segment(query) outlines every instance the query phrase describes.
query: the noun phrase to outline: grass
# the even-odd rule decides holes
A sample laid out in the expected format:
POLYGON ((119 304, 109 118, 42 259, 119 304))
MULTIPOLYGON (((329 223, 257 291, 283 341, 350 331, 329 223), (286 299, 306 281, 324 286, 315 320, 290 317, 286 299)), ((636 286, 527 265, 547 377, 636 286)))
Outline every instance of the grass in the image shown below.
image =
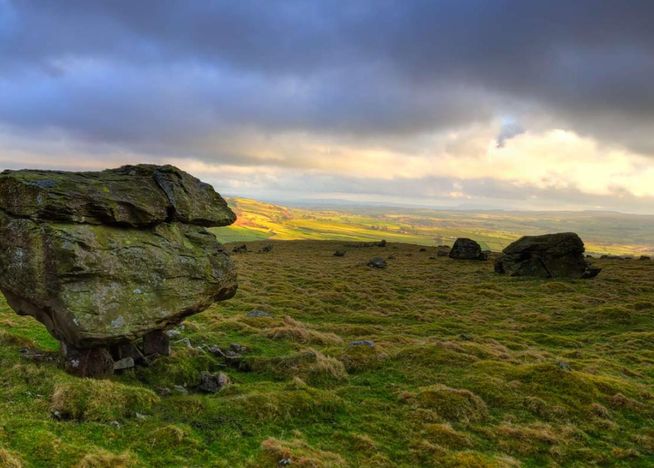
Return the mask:
POLYGON ((360 248, 343 247, 344 241, 262 241, 249 244, 250 253, 233 255, 238 267, 240 289, 235 297, 187 320, 173 344, 173 355, 156 361, 153 365, 100 381, 78 379, 63 373, 56 361, 56 343, 33 318, 17 316, 0 300, 0 466, 56 467, 151 466, 277 466, 290 460, 293 466, 508 466, 587 465, 652 466, 654 460, 654 261, 597 259, 603 271, 595 280, 547 280, 504 277, 493 273, 492 262, 459 262, 407 244, 360 248), (211 396, 195 390, 201 371, 226 372, 234 384, 211 396), (227 350, 232 342, 248 348, 236 365, 208 352, 209 345, 227 350), (392 257, 384 271, 365 267, 370 256, 392 257), (248 317, 253 308, 271 313, 271 317, 248 317), (264 243, 274 245, 270 253, 255 253, 264 243), (333 257, 334 250, 347 249, 345 257, 333 257))
POLYGON ((283 240, 302 240, 378 241, 381 237, 389 241, 425 245, 452 244, 457 237, 468 237, 477 240, 484 249, 500 251, 510 243, 523 235, 571 231, 579 233, 586 243, 587 251, 597 256, 604 254, 619 255, 635 255, 654 254, 654 216, 634 215, 606 212, 550 212, 466 211, 383 207, 293 208, 242 198, 230 198, 228 202, 237 215, 237 221, 233 226, 211 229, 222 242, 255 241, 268 239, 283 240))

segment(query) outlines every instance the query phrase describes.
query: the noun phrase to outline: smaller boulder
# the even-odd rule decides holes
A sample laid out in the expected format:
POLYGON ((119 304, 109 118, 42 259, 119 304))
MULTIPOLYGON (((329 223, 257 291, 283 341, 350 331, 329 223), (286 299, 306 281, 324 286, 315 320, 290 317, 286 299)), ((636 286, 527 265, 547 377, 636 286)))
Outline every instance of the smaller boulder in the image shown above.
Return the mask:
POLYGON ((438 245, 436 249, 436 255, 439 257, 444 257, 449 256, 451 249, 451 247, 446 245, 438 245))
POLYGON ((268 253, 272 251, 273 247, 273 246, 269 244, 262 247, 262 248, 258 250, 258 253, 268 253))
POLYGON ((232 253, 240 254, 241 253, 246 253, 248 252, 248 248, 246 244, 241 244, 232 248, 232 253))
POLYGON ((642 261, 652 260, 651 259, 651 257, 646 255, 642 255, 638 258, 642 261))
POLYGON ((344 257, 346 253, 346 251, 344 250, 338 250, 333 253, 333 256, 338 257, 344 257))
POLYGON ((488 256, 486 252, 482 252, 481 246, 474 240, 466 238, 459 238, 455 241, 454 245, 449 253, 449 257, 455 259, 482 260, 487 260, 488 256))
POLYGON ((386 247, 387 245, 387 241, 385 240, 380 240, 382 241, 378 242, 377 246, 380 247, 386 247))
POLYGON ((225 387, 231 384, 231 380, 225 373, 221 372, 215 374, 208 372, 202 372, 200 378, 200 383, 198 386, 198 390, 207 393, 217 393, 225 387))
POLYGON ((385 260, 381 257, 374 257, 368 261, 367 266, 371 267, 372 268, 382 269, 386 268, 387 264, 385 260))

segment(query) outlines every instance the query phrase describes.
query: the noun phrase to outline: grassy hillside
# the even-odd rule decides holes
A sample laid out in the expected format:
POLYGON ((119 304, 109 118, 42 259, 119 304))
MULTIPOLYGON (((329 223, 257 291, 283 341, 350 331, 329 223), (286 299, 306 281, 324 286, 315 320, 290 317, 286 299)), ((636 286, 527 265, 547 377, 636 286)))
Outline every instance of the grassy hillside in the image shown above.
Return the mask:
POLYGON ((234 198, 228 201, 239 217, 236 224, 230 227, 214 229, 214 233, 224 242, 270 239, 285 240, 307 239, 322 240, 378 240, 383 237, 389 241, 425 245, 452 244, 457 237, 472 237, 488 249, 499 252, 509 243, 523 235, 571 231, 579 233, 585 241, 588 251, 596 255, 607 254, 639 255, 654 253, 654 216, 644 216, 596 212, 514 212, 492 211, 445 211, 422 209, 377 208, 373 207, 341 209, 305 209, 284 207, 248 199, 234 198))
MULTIPOLYGON (((342 259, 331 255, 344 242, 273 242, 272 253, 234 255, 240 275, 240 288, 235 298, 192 318, 179 328, 171 357, 158 359, 153 365, 103 381, 80 380, 67 375, 56 365, 56 344, 35 320, 17 316, 1 301, 0 310, 0 466, 284 466, 473 466, 619 465, 652 466, 654 454, 654 261, 599 260, 603 271, 597 279, 568 281, 510 278, 493 274, 491 262, 458 261, 433 255, 415 245, 391 244, 387 247, 351 248, 342 259), (234 384, 214 395, 196 393, 200 371, 225 371, 234 384), (390 258, 386 270, 373 270, 364 265, 375 254, 390 258), (210 352, 210 345, 227 350, 231 343, 241 356, 226 360, 210 352), (271 317, 248 317, 253 308, 268 312, 271 317)), ((263 243, 248 244, 255 252, 263 243)))

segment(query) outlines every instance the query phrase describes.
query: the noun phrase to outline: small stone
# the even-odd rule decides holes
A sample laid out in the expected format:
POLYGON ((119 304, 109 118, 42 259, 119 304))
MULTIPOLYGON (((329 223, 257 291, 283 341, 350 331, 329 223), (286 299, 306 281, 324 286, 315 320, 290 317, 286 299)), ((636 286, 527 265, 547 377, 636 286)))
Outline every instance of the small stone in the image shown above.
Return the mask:
POLYGON ((61 411, 55 410, 51 412, 51 417, 56 420, 62 420, 63 418, 61 411))
POLYGON ((246 253, 248 252, 248 248, 246 244, 243 244, 236 246, 232 249, 232 253, 246 253))
POLYGON ((268 253, 272 251, 273 247, 272 245, 265 245, 265 246, 261 248, 258 252, 259 253, 268 253))
POLYGON ((181 336, 181 331, 177 329, 168 329, 170 330, 165 330, 164 332, 169 338, 173 339, 177 338, 181 336))
POLYGON ((639 258, 639 260, 645 261, 647 260, 651 260, 651 257, 646 255, 641 255, 639 258))
POLYGON ((118 421, 114 420, 110 422, 109 425, 116 428, 120 428, 121 426, 121 425, 118 421))
POLYGON ((344 257, 346 255, 346 251, 342 250, 338 250, 333 253, 333 256, 338 257, 344 257))
POLYGON ((143 351, 146 356, 153 355, 162 355, 166 356, 170 355, 170 343, 168 335, 159 330, 157 330, 146 334, 143 338, 143 351))
POLYGON ((224 358, 225 354, 220 347, 213 345, 212 345, 207 348, 208 352, 215 356, 222 358, 224 358))
POLYGON ((231 343, 233 344, 230 344, 229 348, 232 352, 240 354, 247 352, 247 347, 244 346, 236 343, 231 343))
POLYGON ((350 343, 350 346, 361 346, 374 347, 375 345, 374 341, 370 340, 355 340, 350 343))
POLYGON ((273 315, 268 312, 262 310, 254 309, 247 313, 247 317, 254 318, 270 317, 273 315))
POLYGON ((376 245, 379 247, 385 247, 387 246, 387 242, 386 240, 382 240, 376 245))
POLYGON ((114 371, 123 370, 131 368, 133 368, 135 365, 134 359, 132 357, 128 357, 119 360, 114 363, 114 371))
POLYGON ((142 421, 147 419, 147 415, 142 414, 136 411, 135 416, 138 420, 142 420, 142 421))
POLYGON ((169 396, 173 393, 171 389, 167 387, 162 387, 158 389, 157 392, 160 396, 169 396))
POLYGON ((281 466, 287 466, 292 464, 292 459, 290 458, 283 458, 278 461, 278 465, 281 466))
POLYGON ((385 260, 383 258, 379 257, 374 257, 368 261, 367 266, 380 269, 386 268, 387 264, 385 260))
POLYGON ((179 385, 175 385, 173 388, 173 390, 177 393, 185 395, 188 394, 188 390, 183 386, 179 385))
POLYGON ((218 374, 214 374, 207 372, 202 372, 200 378, 200 383, 197 390, 207 393, 216 393, 231 383, 231 381, 227 374, 220 372, 218 374))
POLYGON ((466 341, 470 341, 474 338, 470 335, 465 333, 461 333, 459 336, 460 339, 466 341))
POLYGON ((424 248, 420 248, 419 251, 420 252, 426 252, 427 250, 427 249, 423 247, 424 248))

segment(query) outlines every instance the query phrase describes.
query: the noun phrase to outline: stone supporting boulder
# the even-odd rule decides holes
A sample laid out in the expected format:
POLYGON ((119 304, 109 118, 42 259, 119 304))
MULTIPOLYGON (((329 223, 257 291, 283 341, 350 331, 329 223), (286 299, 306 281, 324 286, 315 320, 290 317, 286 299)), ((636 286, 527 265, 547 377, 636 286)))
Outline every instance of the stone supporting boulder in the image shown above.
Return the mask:
POLYGON ((185 317, 202 311, 215 302, 233 297, 237 287, 235 270, 228 254, 205 227, 231 225, 236 216, 211 186, 172 166, 136 165, 98 172, 78 173, 47 171, 5 171, 0 174, 0 287, 10 305, 18 314, 35 316, 62 343, 67 369, 77 375, 102 376, 113 372, 113 362, 132 357, 136 362, 144 356, 168 354, 168 337, 161 331, 182 321, 185 317))
POLYGON ((487 253, 483 252, 480 245, 474 240, 466 238, 458 238, 455 242, 449 253, 449 257, 455 259, 482 260, 487 260, 488 256, 487 253))
POLYGON ((545 278, 591 278, 597 275, 602 269, 592 267, 584 256, 585 248, 583 242, 576 233, 558 233, 535 236, 525 236, 514 242, 505 248, 501 256, 496 260, 495 267, 496 272, 513 276, 531 276, 545 278))

